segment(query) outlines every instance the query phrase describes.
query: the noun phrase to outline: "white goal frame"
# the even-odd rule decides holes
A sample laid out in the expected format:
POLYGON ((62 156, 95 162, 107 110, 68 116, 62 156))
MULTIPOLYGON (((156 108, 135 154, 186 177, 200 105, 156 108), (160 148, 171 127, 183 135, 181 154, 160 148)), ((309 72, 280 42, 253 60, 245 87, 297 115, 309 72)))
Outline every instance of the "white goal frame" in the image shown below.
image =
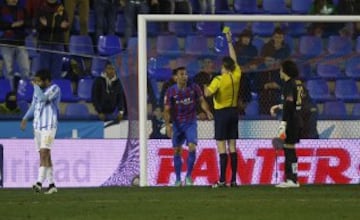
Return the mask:
POLYGON ((360 22, 360 16, 354 16, 346 15, 342 16, 308 15, 244 15, 240 14, 224 15, 172 15, 155 15, 143 14, 138 16, 138 63, 139 75, 138 80, 139 120, 139 129, 140 159, 140 186, 148 186, 147 177, 147 121, 147 45, 147 22, 176 21, 190 21, 195 22, 199 21, 218 22, 230 21, 247 22, 360 22))

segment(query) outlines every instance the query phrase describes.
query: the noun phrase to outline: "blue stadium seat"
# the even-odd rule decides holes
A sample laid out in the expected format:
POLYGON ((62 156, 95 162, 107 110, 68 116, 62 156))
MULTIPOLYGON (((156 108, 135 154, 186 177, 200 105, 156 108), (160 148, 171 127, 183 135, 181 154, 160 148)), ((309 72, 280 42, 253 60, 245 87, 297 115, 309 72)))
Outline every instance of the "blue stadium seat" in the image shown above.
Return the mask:
POLYGON ((301 36, 300 38, 299 47, 299 51, 300 55, 304 58, 312 58, 321 55, 323 52, 323 46, 322 39, 318 37, 314 36, 310 36, 306 35, 307 36, 301 36))
POLYGON ((351 115, 354 116, 355 116, 359 117, 360 115, 360 103, 354 103, 352 110, 352 111, 351 115))
POLYGON ((31 60, 30 67, 30 71, 33 76, 38 70, 40 70, 42 68, 41 63, 40 56, 34 56, 31 60))
POLYGON ((190 34, 194 33, 194 28, 193 30, 194 23, 192 22, 170 22, 172 21, 168 22, 168 29, 170 33, 174 34, 179 37, 184 37, 190 34))
POLYGON ((308 32, 306 27, 305 23, 301 22, 289 22, 287 26, 287 34, 288 34, 294 37, 299 37, 304 35, 308 32))
POLYGON ((347 118, 347 113, 345 103, 342 101, 326 101, 328 102, 324 102, 323 111, 321 114, 322 119, 323 118, 330 119, 342 119, 347 118))
POLYGON ((9 80, 5 78, 1 78, 3 79, 0 79, 0 102, 4 102, 7 94, 9 92, 13 89, 11 89, 11 84, 9 80))
POLYGON ((272 22, 254 22, 252 25, 252 31, 253 35, 256 35, 262 37, 268 37, 272 36, 273 33, 275 29, 275 24, 272 22))
POLYGON ((247 105, 245 109, 245 116, 258 116, 259 114, 259 104, 257 99, 250 101, 247 105))
POLYGON ((68 119, 88 119, 92 116, 91 115, 88 108, 86 104, 82 103, 68 103, 65 108, 64 117, 68 119))
POLYGON ((325 79, 329 79, 329 80, 333 79, 337 79, 343 77, 344 77, 341 72, 339 66, 332 64, 323 63, 319 63, 317 66, 317 75, 325 79))
POLYGON ((335 57, 348 55, 352 53, 352 43, 351 39, 339 36, 336 36, 332 35, 334 36, 329 36, 328 41, 328 45, 327 49, 331 57, 335 57))
POLYGON ((262 4, 264 12, 270 14, 288 14, 289 12, 289 10, 286 6, 285 0, 265 0, 261 1, 263 2, 262 4))
POLYGON ((21 79, 19 82, 18 88, 17 91, 17 96, 18 100, 23 100, 29 102, 33 101, 32 100, 33 94, 33 86, 30 81, 31 80, 27 80, 21 79))
POLYGON ((360 97, 358 89, 356 83, 353 79, 339 79, 335 81, 335 96, 336 98, 344 101, 345 102, 349 102, 360 101, 360 97))
POLYGON ((80 79, 78 83, 77 94, 79 99, 88 102, 92 101, 91 100, 91 94, 93 83, 94 80, 91 78, 82 78, 84 79, 80 79))
POLYGON ((208 57, 212 55, 209 49, 207 39, 205 36, 199 35, 190 35, 185 38, 185 46, 184 44, 185 50, 185 54, 188 55, 196 56, 201 57, 208 57))
MULTIPOLYGON (((37 50, 36 41, 35 37, 31 35, 28 35, 25 39, 25 45, 27 49, 29 57, 31 60, 34 57, 38 56, 37 50)), ((1 37, 1 33, 0 35, 1 37)))
POLYGON ((60 87, 61 93, 61 101, 64 102, 76 102, 79 100, 78 97, 75 96, 72 89, 71 81, 66 79, 55 79, 54 78, 53 83, 58 85, 60 87))
POLYGON ((297 64, 299 71, 299 77, 302 79, 307 80, 312 78, 313 77, 312 68, 310 64, 308 63, 297 62, 297 64))
POLYGON ((88 35, 72 35, 70 36, 69 47, 69 52, 74 55, 94 55, 94 50, 92 40, 90 36, 88 35))
POLYGON ((122 49, 120 39, 118 36, 114 35, 101 35, 98 40, 98 44, 97 46, 99 55, 104 56, 110 56, 121 53, 122 49))
POLYGON ((245 22, 224 22, 224 26, 228 26, 230 29, 232 34, 236 35, 240 35, 247 27, 249 25, 245 22))
POLYGON ((200 70, 201 68, 200 64, 198 60, 194 60, 192 61, 187 63, 186 66, 187 71, 190 78, 194 77, 200 70))
POLYGON ((314 0, 291 0, 291 9, 292 13, 297 14, 308 14, 312 5, 313 1, 314 0))
POLYGON ((221 22, 197 22, 196 25, 197 33, 201 34, 205 36, 211 36, 213 37, 217 35, 222 32, 221 28, 222 24, 221 22))
POLYGON ((168 56, 172 57, 176 57, 180 55, 181 53, 181 51, 179 45, 178 39, 176 35, 160 35, 158 36, 157 37, 157 43, 156 41, 157 48, 156 48, 158 56, 159 55, 168 56))
POLYGON ((105 65, 107 61, 108 60, 104 59, 98 57, 94 57, 92 60, 91 67, 91 75, 96 76, 94 77, 99 76, 100 76, 103 71, 104 71, 105 65))
POLYGON ((117 16, 115 26, 115 32, 116 34, 121 36, 124 35, 125 31, 126 24, 125 22, 125 18, 123 13, 118 13, 117 16))
POLYGON ((356 39, 356 45, 355 52, 360 53, 360 37, 359 35, 356 39))
POLYGON ((227 14, 232 13, 232 12, 229 7, 228 1, 219 0, 215 0, 215 13, 218 14, 227 14))
POLYGON ((356 79, 360 79, 360 56, 356 56, 347 60, 345 66, 345 72, 346 76, 356 79))
POLYGON ((330 93, 329 88, 326 81, 323 79, 311 79, 307 81, 306 82, 306 86, 309 92, 310 97, 316 102, 322 102, 327 101, 334 100, 334 98, 330 93))
POLYGON ((236 13, 241 14, 254 14, 261 13, 261 11, 258 7, 257 5, 257 1, 251 0, 234 0, 234 9, 236 13))
POLYGON ((160 31, 160 23, 158 22, 147 22, 147 32, 148 36, 153 37, 155 37, 159 35, 160 31))
POLYGON ((157 81, 166 81, 170 79, 172 75, 172 69, 168 68, 157 68, 153 73, 149 73, 149 77, 152 79, 156 80, 157 81))

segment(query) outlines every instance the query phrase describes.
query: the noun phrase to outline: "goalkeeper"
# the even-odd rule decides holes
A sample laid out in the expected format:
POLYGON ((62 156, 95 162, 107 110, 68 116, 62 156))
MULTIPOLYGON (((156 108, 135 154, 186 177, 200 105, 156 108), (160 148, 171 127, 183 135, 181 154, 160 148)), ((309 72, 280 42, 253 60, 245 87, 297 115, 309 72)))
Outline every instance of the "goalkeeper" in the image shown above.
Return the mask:
POLYGON ((303 106, 302 98, 305 94, 304 86, 301 81, 297 79, 298 75, 299 75, 297 66, 294 62, 290 60, 286 60, 281 64, 280 73, 280 78, 284 81, 282 91, 283 107, 283 111, 282 120, 278 130, 278 137, 284 141, 285 167, 285 181, 275 186, 281 188, 298 187, 300 186, 298 182, 297 175, 297 157, 295 149, 295 144, 299 142, 300 138, 301 128, 303 127, 301 117, 301 110, 303 106))

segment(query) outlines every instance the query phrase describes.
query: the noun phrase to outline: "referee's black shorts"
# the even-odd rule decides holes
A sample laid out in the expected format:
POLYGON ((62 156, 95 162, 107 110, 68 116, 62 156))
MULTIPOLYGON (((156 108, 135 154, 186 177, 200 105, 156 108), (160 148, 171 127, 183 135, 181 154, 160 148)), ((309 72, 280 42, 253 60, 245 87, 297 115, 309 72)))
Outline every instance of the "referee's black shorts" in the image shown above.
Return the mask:
POLYGON ((230 108, 217 109, 214 113, 215 140, 222 140, 237 139, 238 137, 238 109, 235 107, 228 107, 230 108))

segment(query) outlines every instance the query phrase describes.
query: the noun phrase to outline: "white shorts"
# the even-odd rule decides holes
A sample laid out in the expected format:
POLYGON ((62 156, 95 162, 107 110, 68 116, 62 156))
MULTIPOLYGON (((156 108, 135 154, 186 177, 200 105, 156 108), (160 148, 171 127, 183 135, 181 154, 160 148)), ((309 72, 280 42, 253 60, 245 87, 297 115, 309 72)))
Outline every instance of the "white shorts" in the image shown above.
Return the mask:
POLYGON ((34 133, 34 138, 37 152, 38 151, 40 151, 40 149, 48 149, 50 150, 55 137, 56 131, 56 129, 52 129, 50 130, 35 130, 34 133))

